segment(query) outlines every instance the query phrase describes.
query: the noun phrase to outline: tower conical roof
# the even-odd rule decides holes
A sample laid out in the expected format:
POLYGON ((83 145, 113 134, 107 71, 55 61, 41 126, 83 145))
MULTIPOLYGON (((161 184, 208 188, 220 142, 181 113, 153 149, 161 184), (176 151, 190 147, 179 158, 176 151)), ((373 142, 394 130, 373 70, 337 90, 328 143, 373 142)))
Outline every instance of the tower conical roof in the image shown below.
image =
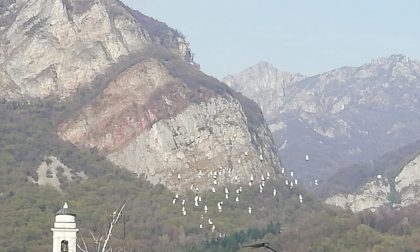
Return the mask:
POLYGON ((56 215, 69 215, 76 216, 75 212, 71 209, 69 207, 67 203, 68 202, 65 202, 62 208, 58 211, 56 215))

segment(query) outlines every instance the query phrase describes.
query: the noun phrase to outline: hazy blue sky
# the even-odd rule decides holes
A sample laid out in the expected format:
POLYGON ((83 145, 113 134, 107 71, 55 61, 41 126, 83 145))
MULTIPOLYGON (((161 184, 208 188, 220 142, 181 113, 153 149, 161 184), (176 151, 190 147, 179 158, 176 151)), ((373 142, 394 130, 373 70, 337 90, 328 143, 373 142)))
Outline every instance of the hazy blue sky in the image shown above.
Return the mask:
POLYGON ((145 14, 159 20, 180 31, 185 35, 195 56, 195 61, 201 65, 203 71, 216 77, 223 77, 228 74, 236 73, 262 60, 270 62, 282 70, 301 73, 307 75, 320 73, 342 66, 358 66, 374 58, 400 53, 416 59, 420 59, 420 0, 393 1, 389 0, 350 0, 346 1, 324 0, 201 0, 122 0, 127 4, 145 14))

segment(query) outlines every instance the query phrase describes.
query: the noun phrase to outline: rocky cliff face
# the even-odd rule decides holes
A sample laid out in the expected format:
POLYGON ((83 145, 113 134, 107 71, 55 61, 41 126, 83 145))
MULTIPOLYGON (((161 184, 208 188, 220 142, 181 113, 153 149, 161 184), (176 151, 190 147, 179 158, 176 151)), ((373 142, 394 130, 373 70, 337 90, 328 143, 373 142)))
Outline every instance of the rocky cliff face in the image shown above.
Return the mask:
POLYGON ((378 178, 370 181, 361 187, 361 189, 354 193, 346 194, 341 193, 327 198, 325 202, 328 204, 350 209, 355 212, 361 211, 367 209, 374 210, 380 207, 386 206, 401 207, 406 207, 411 205, 420 203, 420 154, 402 168, 395 178, 390 178, 392 183, 389 183, 388 178, 382 178, 380 174, 378 178))
POLYGON ((270 175, 272 179, 278 176, 280 164, 270 132, 257 105, 218 81, 198 71, 192 59, 189 48, 182 35, 164 24, 130 9, 117 0, 38 0, 20 1, 10 0, 0 5, 0 76, 0 96, 7 100, 33 102, 54 100, 63 104, 63 108, 68 110, 61 119, 57 131, 61 137, 83 148, 95 148, 108 157, 112 162, 130 170, 154 183, 161 183, 175 190, 184 190, 192 186, 201 190, 208 189, 214 185, 247 182, 251 174, 257 177, 270 175))
POLYGON ((324 201, 328 204, 351 210, 354 212, 357 212, 369 209, 373 211, 378 208, 385 205, 390 203, 390 192, 391 194, 390 186, 388 181, 385 177, 384 179, 378 179, 371 181, 363 186, 358 193, 352 194, 338 194, 328 198, 324 201))
POLYGON ((274 66, 267 62, 259 62, 258 64, 243 71, 237 75, 230 75, 223 79, 224 82, 234 89, 239 91, 246 95, 258 103, 261 107, 266 117, 270 118, 278 113, 278 109, 282 107, 286 101, 294 91, 294 86, 293 84, 305 78, 303 75, 284 72, 277 69, 274 66))
POLYGON ((99 74, 103 74, 108 67, 120 60, 122 56, 127 56, 143 49, 149 43, 159 43, 186 59, 190 61, 190 53, 183 36, 165 25, 131 10, 115 0, 30 0, 26 1, 16 0, 8 0, 1 3, 0 12, 0 97, 10 100, 34 98, 45 98, 51 96, 55 96, 62 99, 74 94, 76 90, 87 85, 99 74), (151 28, 153 24, 159 28, 159 39, 151 28))
POLYGON ((62 124, 59 131, 63 138, 81 146, 97 148, 108 156, 113 162, 138 174, 144 174, 152 183, 162 183, 173 189, 187 188, 210 189, 216 179, 218 184, 231 184, 237 179, 247 182, 251 174, 266 176, 267 172, 275 177, 280 165, 274 151, 274 146, 269 130, 263 122, 254 130, 249 128, 248 119, 240 102, 227 92, 218 94, 210 88, 200 86, 190 87, 184 82, 173 77, 165 65, 154 58, 136 65, 121 74, 89 105, 79 112, 77 116, 62 124))
POLYGON ((298 170, 296 175, 309 180, 326 178, 342 167, 375 159, 381 154, 400 147, 420 138, 420 131, 416 130, 420 127, 420 105, 418 101, 420 97, 420 62, 398 55, 372 61, 360 67, 344 67, 322 74, 302 79, 299 75, 284 74, 281 76, 293 76, 280 82, 285 84, 270 85, 277 82, 276 70, 266 64, 259 64, 236 75, 227 77, 224 81, 246 95, 254 98, 262 107, 275 140, 280 149, 280 156, 285 167, 298 170), (272 100, 268 94, 275 94, 277 98, 272 100), (309 162, 305 161, 305 155, 309 156, 309 162), (263 93, 258 89, 265 87, 263 93))
POLYGON ((401 206, 406 206, 414 204, 420 203, 420 154, 412 161, 405 166, 404 166, 402 170, 395 179, 395 187, 396 191, 400 193, 400 202, 401 206))
POLYGON ((67 182, 75 181, 79 181, 88 179, 88 177, 83 171, 77 172, 62 163, 57 157, 53 156, 47 156, 49 157, 44 157, 44 159, 39 166, 37 170, 37 177, 35 180, 32 176, 27 178, 34 183, 39 185, 44 186, 48 185, 53 187, 62 192, 62 188, 61 187, 63 180, 67 182))

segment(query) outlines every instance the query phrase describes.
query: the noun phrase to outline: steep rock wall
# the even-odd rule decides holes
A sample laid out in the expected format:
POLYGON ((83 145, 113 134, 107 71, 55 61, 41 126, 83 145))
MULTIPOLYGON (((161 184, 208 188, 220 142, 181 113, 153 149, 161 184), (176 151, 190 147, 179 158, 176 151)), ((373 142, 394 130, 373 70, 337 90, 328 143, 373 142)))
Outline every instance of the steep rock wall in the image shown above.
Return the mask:
POLYGON ((393 207, 404 207, 420 203, 420 155, 419 155, 404 166, 392 182, 393 183, 388 183, 388 179, 376 179, 365 184, 357 193, 351 194, 340 194, 334 195, 326 199, 326 203, 344 208, 348 208, 355 212, 361 211, 367 209, 371 209, 373 210, 383 206, 392 204, 393 207), (395 185, 395 195, 393 198, 391 191, 391 184, 395 185))
POLYGON ((170 119, 162 120, 154 124, 151 129, 146 131, 139 135, 127 146, 109 155, 109 159, 115 163, 139 173, 145 173, 150 181, 154 183, 163 183, 170 188, 189 187, 190 185, 201 190, 210 189, 212 185, 213 175, 209 179, 210 172, 221 173, 217 180, 218 185, 232 183, 237 175, 241 181, 247 181, 251 174, 262 174, 266 176, 267 171, 274 176, 276 172, 270 150, 262 146, 256 146, 252 144, 252 136, 246 124, 246 118, 239 103, 231 98, 215 97, 206 102, 191 105, 181 113, 170 119), (181 174, 182 179, 178 180, 178 174, 181 174))
MULTIPOLYGON (((134 17, 127 7, 114 0, 31 0, 27 1, 12 1, 4 6, 4 12, 0 17, 0 82, 0 97, 8 99, 17 99, 44 98, 52 95, 62 99, 74 93, 78 88, 88 85, 97 75, 102 73, 113 64, 119 61, 122 56, 126 56, 142 50, 147 44, 158 43, 138 18, 134 17)), ((161 30, 161 34, 171 33, 165 41, 165 46, 185 59, 190 60, 190 52, 182 35, 165 26, 161 30)), ((153 20, 148 23, 158 22, 153 20)))
POLYGON ((400 193, 401 197, 401 205, 404 206, 420 203, 420 155, 416 157, 416 158, 406 165, 395 179, 395 186, 396 190, 400 193))
POLYGON ((70 118, 59 127, 59 134, 65 139, 83 147, 96 148, 105 154, 113 162, 138 174, 144 174, 152 183, 161 183, 175 190, 184 190, 193 186, 200 189, 211 188, 214 178, 209 173, 217 174, 217 185, 226 184, 238 180, 246 184, 251 174, 259 178, 268 174, 273 178, 278 176, 280 163, 275 153, 275 147, 265 121, 254 122, 251 128, 249 119, 257 118, 263 120, 261 111, 245 112, 241 102, 229 93, 229 89, 214 91, 211 86, 187 84, 172 75, 165 65, 156 59, 148 59, 123 72, 93 101, 76 114, 74 118, 70 118))
POLYGON ((374 210, 386 204, 390 203, 389 197, 391 192, 390 187, 388 180, 385 178, 371 181, 365 185, 361 188, 359 193, 355 194, 346 194, 348 195, 341 194, 335 195, 325 200, 326 203, 332 205, 337 206, 343 208, 347 208, 353 211, 353 212, 357 212, 369 209, 370 210, 374 210))

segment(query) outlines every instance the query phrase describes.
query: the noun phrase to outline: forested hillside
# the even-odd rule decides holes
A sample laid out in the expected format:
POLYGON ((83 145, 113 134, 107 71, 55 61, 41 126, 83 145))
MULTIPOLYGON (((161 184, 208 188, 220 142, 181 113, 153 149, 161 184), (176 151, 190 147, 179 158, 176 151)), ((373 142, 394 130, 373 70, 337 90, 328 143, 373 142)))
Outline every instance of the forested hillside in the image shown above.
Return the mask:
MULTIPOLYGON (((222 187, 214 193, 210 191, 202 193, 203 200, 209 207, 208 213, 204 215, 203 206, 194 207, 192 199, 195 195, 191 193, 180 196, 186 199, 187 216, 182 216, 180 203, 172 204, 174 194, 160 185, 153 186, 142 178, 116 167, 93 150, 80 149, 59 139, 54 133, 52 122, 48 119, 57 115, 62 110, 46 104, 33 106, 20 105, 3 102, 0 107, 1 122, 0 177, 0 207, 1 251, 49 251, 51 244, 51 227, 55 213, 61 207, 63 200, 68 200, 70 205, 77 213, 78 226, 81 230, 79 240, 83 236, 89 245, 93 243, 87 230, 91 230, 96 234, 104 233, 111 214, 129 195, 134 195, 126 209, 126 234, 125 245, 135 251, 238 251, 240 245, 262 240, 270 241, 273 247, 287 251, 414 251, 420 246, 418 238, 420 223, 420 214, 415 207, 395 212, 382 210, 377 213, 363 213, 356 215, 340 210, 329 209, 313 196, 304 192, 299 188, 290 189, 284 186, 282 181, 268 181, 261 195, 258 186, 244 186, 239 202, 234 201, 234 187, 228 189, 232 192, 232 197, 226 201, 222 187), (43 159, 39 157, 55 155, 76 173, 82 170, 89 179, 69 181, 64 177, 60 177, 62 192, 50 186, 38 186, 27 177, 37 178, 36 168, 43 159), (223 212, 219 213, 216 206, 219 200, 224 200, 223 212), (212 233, 207 218, 211 218, 216 227, 216 232, 212 233), (300 204, 297 195, 303 194, 303 204, 300 204), (252 214, 248 213, 248 206, 253 206, 252 214), (273 196, 273 187, 277 188, 277 195, 273 196), (204 228, 200 229, 198 224, 203 224, 204 228), (206 216, 201 221, 201 215, 206 216)), ((123 246, 123 224, 121 220, 116 227, 110 244, 116 249, 123 246)))
MULTIPOLYGON (((50 118, 59 118, 59 114, 66 105, 55 107, 50 103, 38 104, 33 106, 4 102, 0 106, 1 124, 0 175, 0 228, 3 232, 0 238, 1 251, 47 251, 51 245, 51 227, 55 213, 66 199, 77 213, 78 226, 81 230, 81 235, 90 243, 88 229, 100 235, 107 227, 110 215, 129 195, 134 195, 126 209, 126 246, 139 251, 163 251, 167 249, 177 251, 189 246, 198 246, 208 238, 228 234, 234 231, 247 230, 252 227, 259 235, 250 235, 249 241, 267 233, 267 225, 271 222, 277 224, 284 221, 294 221, 295 214, 313 211, 313 207, 320 207, 320 202, 315 200, 311 196, 305 197, 305 204, 300 204, 297 195, 300 189, 289 191, 282 185, 268 181, 264 193, 260 194, 257 186, 243 189, 240 202, 235 202, 234 188, 228 188, 233 192, 230 201, 225 199, 224 191, 218 188, 216 193, 204 192, 202 196, 209 208, 208 214, 204 220, 199 219, 203 211, 203 205, 194 208, 193 203, 194 194, 192 192, 179 197, 186 199, 187 216, 182 215, 180 201, 173 206, 172 201, 175 195, 160 185, 153 186, 142 177, 115 166, 94 150, 80 149, 59 139, 50 118), (37 168, 46 156, 56 156, 70 169, 75 179, 71 181, 58 172, 60 189, 49 186, 39 186, 33 182, 39 180, 37 168), (212 233, 207 222, 209 215, 217 227, 217 233, 212 233), (219 200, 225 200, 223 212, 218 214, 216 205, 219 200), (76 174, 83 171, 87 180, 77 178, 76 174), (248 208, 251 204, 254 208, 253 215, 248 215, 248 208), (271 196, 274 186, 278 189, 277 197, 271 196), (198 229, 200 223, 205 224, 203 230, 198 229), (271 211, 277 208, 281 211, 271 211)), ((115 229, 111 244, 115 247, 122 245, 122 222, 115 229)))

